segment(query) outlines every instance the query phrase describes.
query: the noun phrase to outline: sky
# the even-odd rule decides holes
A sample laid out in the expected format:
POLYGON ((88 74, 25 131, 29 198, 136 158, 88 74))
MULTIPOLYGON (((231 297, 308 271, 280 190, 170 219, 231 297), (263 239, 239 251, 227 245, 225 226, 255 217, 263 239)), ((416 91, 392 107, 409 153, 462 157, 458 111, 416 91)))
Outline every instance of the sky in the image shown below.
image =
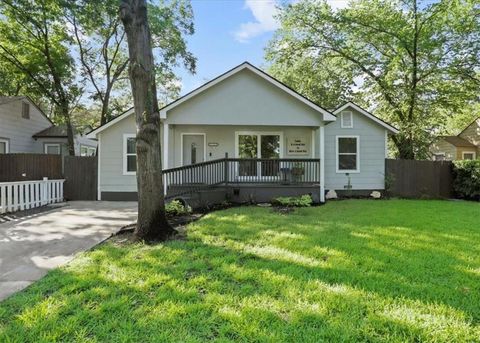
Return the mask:
MULTIPOLYGON (((192 0, 194 14, 195 34, 187 38, 189 50, 197 57, 197 71, 195 75, 191 75, 183 69, 178 69, 177 73, 181 78, 182 86, 181 95, 185 94, 246 60, 256 66, 261 67, 265 65, 264 56, 264 49, 278 27, 278 22, 273 18, 276 12, 277 0, 192 0)), ((332 7, 337 8, 346 6, 347 0, 328 0, 332 7)))

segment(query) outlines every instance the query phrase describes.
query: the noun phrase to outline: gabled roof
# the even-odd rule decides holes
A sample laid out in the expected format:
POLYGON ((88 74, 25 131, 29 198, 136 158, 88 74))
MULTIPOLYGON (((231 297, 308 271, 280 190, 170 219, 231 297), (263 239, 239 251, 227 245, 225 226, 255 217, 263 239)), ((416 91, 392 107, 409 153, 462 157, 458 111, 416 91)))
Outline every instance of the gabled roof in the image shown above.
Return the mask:
POLYGON ((464 128, 458 135, 459 136, 463 133, 471 126, 475 123, 477 123, 478 126, 480 126, 480 117, 477 117, 477 118, 464 128))
POLYGON ((353 108, 354 109, 368 118, 372 120, 386 129, 395 134, 396 134, 400 133, 398 129, 379 118, 352 102, 348 102, 334 110, 333 113, 336 115, 343 111, 349 107, 353 108))
POLYGON ((27 101, 37 109, 43 116, 46 120, 47 119, 53 126, 54 124, 51 120, 43 111, 30 97, 26 96, 0 96, 0 105, 3 105, 11 102, 25 100, 27 101))
POLYGON ((67 129, 65 125, 61 125, 59 126, 52 126, 38 132, 31 137, 36 138, 43 138, 47 137, 52 138, 67 138, 67 129))
MULTIPOLYGON (((245 62, 224 73, 174 101, 160 109, 160 119, 166 119, 168 111, 204 91, 226 79, 243 70, 248 70, 252 72, 285 92, 321 114, 322 114, 324 121, 335 121, 336 119, 335 115, 297 92, 278 80, 258 68, 247 62, 245 62)), ((97 134, 106 129, 112 125, 134 113, 133 107, 104 125, 97 128, 88 133, 87 137, 92 138, 97 134)))
POLYGON ((324 121, 335 121, 336 117, 332 113, 313 102, 278 80, 248 62, 245 62, 228 71, 187 94, 172 102, 164 107, 160 111, 160 117, 165 120, 167 111, 175 107, 224 80, 241 71, 247 69, 274 85, 308 106, 322 114, 324 121))
POLYGON ((449 143, 457 147, 469 147, 476 148, 476 146, 470 142, 460 137, 456 136, 440 136, 439 138, 444 140, 449 143))

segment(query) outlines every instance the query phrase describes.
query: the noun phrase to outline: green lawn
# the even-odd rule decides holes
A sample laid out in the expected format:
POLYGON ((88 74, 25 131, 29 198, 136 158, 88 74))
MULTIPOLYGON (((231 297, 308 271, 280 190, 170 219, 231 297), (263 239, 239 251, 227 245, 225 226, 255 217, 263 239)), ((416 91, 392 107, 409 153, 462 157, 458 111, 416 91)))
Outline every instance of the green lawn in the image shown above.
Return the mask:
POLYGON ((189 226, 187 239, 152 246, 140 244, 123 246, 113 243, 104 244, 94 251, 83 254, 67 267, 55 271, 26 290, 0 304, 0 342, 40 341, 145 342, 150 341, 203 342, 209 340, 225 341, 314 342, 323 341, 426 341, 465 342, 480 341, 480 204, 471 202, 391 200, 387 201, 351 200, 328 203, 324 206, 301 209, 289 215, 278 214, 267 208, 245 207, 216 212, 189 226))

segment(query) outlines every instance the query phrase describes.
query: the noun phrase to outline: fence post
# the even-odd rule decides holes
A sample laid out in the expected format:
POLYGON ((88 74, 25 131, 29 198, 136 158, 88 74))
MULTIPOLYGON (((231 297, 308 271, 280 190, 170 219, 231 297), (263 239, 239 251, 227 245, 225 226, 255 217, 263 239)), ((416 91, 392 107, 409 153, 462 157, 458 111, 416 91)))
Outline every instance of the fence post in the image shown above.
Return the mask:
POLYGON ((41 203, 41 205, 45 205, 48 204, 47 193, 48 181, 48 177, 43 177, 43 181, 40 184, 41 203))
POLYGON ((229 165, 228 156, 228 152, 225 153, 224 168, 224 182, 226 186, 228 186, 229 178, 229 165))

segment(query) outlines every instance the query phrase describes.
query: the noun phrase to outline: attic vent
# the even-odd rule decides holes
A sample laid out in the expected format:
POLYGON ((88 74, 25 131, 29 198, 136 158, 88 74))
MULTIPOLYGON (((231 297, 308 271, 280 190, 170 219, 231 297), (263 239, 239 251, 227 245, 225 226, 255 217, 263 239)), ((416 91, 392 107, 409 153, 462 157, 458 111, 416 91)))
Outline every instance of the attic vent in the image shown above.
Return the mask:
POLYGON ((26 102, 22 102, 22 118, 26 119, 30 119, 30 104, 26 102))
POLYGON ((353 128, 353 116, 351 111, 342 111, 341 114, 341 128, 353 128))

